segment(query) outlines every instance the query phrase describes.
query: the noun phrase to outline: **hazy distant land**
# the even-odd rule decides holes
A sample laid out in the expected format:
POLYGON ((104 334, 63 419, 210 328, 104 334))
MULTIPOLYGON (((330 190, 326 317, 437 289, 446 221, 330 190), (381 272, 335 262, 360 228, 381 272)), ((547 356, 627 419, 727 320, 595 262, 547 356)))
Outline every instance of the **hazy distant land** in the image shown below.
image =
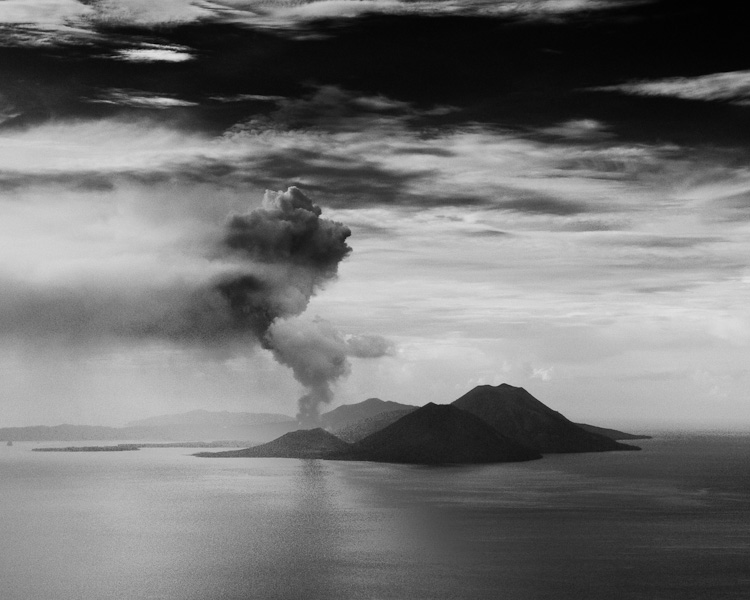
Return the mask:
POLYGON ((240 447, 247 447, 247 443, 232 441, 218 441, 214 442, 185 442, 151 443, 121 444, 106 446, 79 446, 57 447, 44 447, 32 448, 32 451, 43 452, 93 452, 124 451, 139 450, 143 448, 217 448, 240 447))
POLYGON ((222 452, 200 452, 196 456, 217 458, 260 457, 308 458, 427 464, 510 462, 537 459, 548 453, 596 452, 640 449, 617 440, 645 439, 649 437, 591 425, 574 423, 542 403, 522 388, 503 384, 498 386, 478 386, 449 405, 428 404, 421 407, 371 398, 359 403, 340 406, 320 416, 320 428, 305 428, 293 418, 282 414, 213 412, 201 410, 134 421, 122 428, 76 426, 10 428, 0 429, 0 440, 19 441, 109 440, 128 439, 128 444, 33 448, 41 452, 106 452, 173 447, 196 448, 233 448, 222 452), (253 432, 247 438, 221 439, 222 433, 253 432), (134 441, 140 439, 178 439, 170 442, 134 441), (184 441, 210 437, 217 441, 184 441))
POLYGON ((47 447, 33 448, 32 451, 41 452, 98 452, 135 451, 140 450, 139 446, 132 444, 118 444, 120 445, 108 446, 81 446, 59 447, 47 447))

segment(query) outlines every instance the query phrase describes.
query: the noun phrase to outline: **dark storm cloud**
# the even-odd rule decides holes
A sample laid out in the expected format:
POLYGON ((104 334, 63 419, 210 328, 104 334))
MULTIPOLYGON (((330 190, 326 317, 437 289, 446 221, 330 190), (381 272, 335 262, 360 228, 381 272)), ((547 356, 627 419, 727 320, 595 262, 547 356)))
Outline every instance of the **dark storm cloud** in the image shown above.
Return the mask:
POLYGON ((545 214, 559 216, 577 215, 591 210, 587 206, 581 203, 557 199, 552 197, 536 197, 523 197, 511 200, 506 200, 498 203, 497 208, 502 209, 513 210, 519 212, 535 214, 545 214))
POLYGON ((68 276, 68 281, 43 284, 5 278, 0 305, 0 328, 7 333, 18 333, 86 340, 113 336, 162 339, 181 342, 218 344, 236 339, 257 343, 262 342, 270 324, 276 319, 298 315, 304 311, 312 295, 336 276, 338 264, 351 250, 345 241, 351 232, 344 225, 321 217, 321 210, 295 187, 283 192, 267 192, 261 207, 248 213, 231 217, 216 247, 202 249, 203 254, 185 257, 189 270, 171 272, 171 265, 165 264, 160 274, 158 265, 153 265, 150 272, 139 274, 135 268, 111 281, 85 272, 68 276))
MULTIPOLYGON (((523 14, 561 15, 554 3, 501 3, 506 11, 495 12, 483 1, 470 16, 424 16, 432 13, 306 21, 308 36, 299 39, 257 27, 239 17, 224 23, 220 14, 182 1, 156 5, 138 1, 131 12, 112 3, 96 4, 83 38, 65 37, 65 44, 0 46, 0 91, 20 113, 10 120, 21 124, 55 118, 79 118, 159 111, 161 119, 174 118, 174 126, 218 132, 250 116, 269 117, 286 127, 356 128, 362 115, 409 116, 415 128, 444 128, 476 123, 577 136, 603 133, 580 124, 607 123, 607 132, 624 139, 674 141, 741 140, 737 120, 748 120, 729 106, 697 107, 661 98, 639 98, 584 90, 622 85, 629 81, 656 81, 679 77, 688 81, 708 73, 734 73, 746 70, 744 29, 735 4, 675 3, 654 1, 641 3, 601 2, 562 3, 572 18, 529 20, 523 14), (110 104, 91 103, 118 89, 130 90, 130 101, 110 104), (355 97, 342 96, 335 88, 360 90, 355 97), (176 106, 155 105, 155 99, 170 99, 176 106), (325 90, 310 98, 310 84, 325 90), (608 10, 587 12, 588 8, 605 6, 608 10)), ((295 10, 286 4, 281 13, 295 10)), ((300 10, 313 10, 307 3, 300 10)))
POLYGON ((480 237, 491 238, 504 237, 510 235, 512 235, 507 232, 498 230, 486 229, 478 231, 473 231, 466 234, 472 237, 480 237))
POLYGON ((244 215, 237 215, 231 218, 227 226, 228 230, 224 242, 228 248, 253 260, 268 263, 287 263, 303 267, 314 273, 322 282, 335 276, 339 262, 352 251, 345 241, 351 234, 349 228, 340 223, 320 218, 322 211, 315 205, 297 188, 291 187, 286 193, 266 196, 263 208, 244 215))

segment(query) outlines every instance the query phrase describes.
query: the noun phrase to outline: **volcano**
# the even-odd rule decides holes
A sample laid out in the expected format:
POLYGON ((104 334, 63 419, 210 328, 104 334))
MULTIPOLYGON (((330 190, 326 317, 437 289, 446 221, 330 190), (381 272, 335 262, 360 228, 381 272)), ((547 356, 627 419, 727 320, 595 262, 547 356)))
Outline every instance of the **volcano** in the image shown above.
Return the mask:
POLYGON ((496 430, 499 434, 542 453, 561 453, 594 452, 621 450, 638 450, 638 447, 620 443, 606 436, 589 431, 570 421, 560 413, 549 408, 524 389, 505 384, 494 387, 487 385, 477 387, 453 402, 452 405, 479 418, 496 430))

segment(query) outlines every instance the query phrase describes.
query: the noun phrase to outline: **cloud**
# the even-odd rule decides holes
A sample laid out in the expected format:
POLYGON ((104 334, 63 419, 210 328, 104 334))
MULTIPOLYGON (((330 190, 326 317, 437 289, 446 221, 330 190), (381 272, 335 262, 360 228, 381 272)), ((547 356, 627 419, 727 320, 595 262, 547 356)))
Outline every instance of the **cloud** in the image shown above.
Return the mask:
MULTIPOLYGON (((734 334, 739 348, 747 343, 727 316, 741 314, 746 292, 742 277, 748 251, 745 220, 725 220, 741 208, 748 180, 745 166, 731 153, 621 142, 614 139, 556 139, 472 126, 425 134, 408 116, 414 108, 383 101, 386 110, 358 107, 357 99, 369 96, 348 91, 343 112, 328 111, 320 121, 286 101, 288 119, 239 126, 214 139, 153 120, 72 122, 3 131, 0 155, 7 187, 1 196, 0 263, 5 301, 17 312, 4 320, 5 338, 73 335, 68 320, 85 313, 77 325, 83 340, 107 337, 188 348, 225 344, 250 347, 277 314, 321 314, 343 331, 375 331, 401 344, 410 339, 422 349, 440 345, 443 354, 395 354, 386 360, 357 362, 346 334, 309 333, 337 349, 319 369, 334 375, 347 372, 346 361, 354 365, 350 378, 331 379, 328 389, 353 402, 382 388, 390 399, 431 396, 450 402, 455 384, 480 375, 492 382, 503 359, 534 368, 514 367, 507 376, 563 391, 575 379, 613 377, 618 359, 632 375, 667 366, 668 342, 710 362, 720 337, 734 334), (356 234, 344 242, 356 250, 337 266, 338 282, 326 294, 308 295, 318 280, 308 258, 294 257, 286 235, 298 225, 271 214, 280 207, 271 202, 260 216, 250 217, 261 205, 248 189, 285 189, 295 183, 310 198, 324 200, 326 208, 319 218, 347 224, 356 234), (46 313, 37 330, 12 323, 30 322, 30 313, 46 313), (550 380, 531 379, 534 369, 544 369, 555 366, 550 380), (341 114, 355 115, 364 129, 350 129, 341 114), (498 342, 484 353, 469 351, 489 338, 498 342), (644 358, 639 352, 658 343, 665 347, 644 358), (261 224, 274 232, 264 241, 261 224)), ((298 243, 313 253, 325 226, 298 243)), ((319 254, 322 271, 346 250, 339 246, 331 261, 319 254)), ((290 193, 288 214, 300 208, 290 193)), ((298 346, 284 338, 292 357, 298 346)))
POLYGON ((253 118, 232 128, 231 132, 274 130, 291 130, 310 129, 341 132, 345 131, 356 132, 375 127, 381 129, 392 127, 400 127, 405 120, 422 114, 408 103, 391 99, 381 95, 372 96, 359 94, 330 85, 319 87, 304 98, 277 98, 277 109, 265 116, 253 118))
POLYGON ((96 26, 108 25, 127 26, 134 26, 174 25, 181 23, 192 22, 202 18, 211 17, 214 13, 206 6, 191 0, 161 0, 157 2, 152 2, 148 0, 93 0, 90 4, 92 12, 87 14, 87 18, 96 26))
POLYGON ((168 109, 172 108, 196 106, 197 103, 172 97, 162 96, 141 93, 131 90, 116 90, 112 89, 90 101, 97 103, 113 104, 137 108, 168 109))
POLYGON ((21 25, 32 24, 36 27, 46 28, 63 26, 69 19, 83 16, 90 13, 91 9, 76 0, 4 0, 0 5, 0 23, 21 25))
POLYGON ((175 63, 188 61, 194 58, 193 54, 182 49, 177 49, 166 47, 147 47, 143 48, 126 49, 118 51, 117 55, 128 61, 135 62, 162 62, 175 63))
MULTIPOLYGON (((218 351, 247 352, 259 346, 271 351, 281 364, 291 366, 296 379, 309 390, 300 401, 300 413, 307 422, 314 422, 319 404, 333 399, 332 384, 349 373, 349 358, 378 358, 391 352, 391 343, 378 336, 340 334, 329 322, 293 319, 305 311, 312 296, 337 277, 339 263, 350 254, 348 226, 323 217, 321 208, 295 186, 282 192, 267 191, 260 206, 212 223, 193 223, 142 212, 143 205, 100 207, 96 201, 78 199, 78 210, 68 201, 63 212, 49 206, 5 203, 9 216, 0 233, 9 234, 20 222, 31 230, 3 237, 3 258, 0 264, 0 333, 4 339, 45 346, 49 344, 70 348, 139 342, 218 351)), ((173 210, 191 210, 191 203, 181 203, 173 210)))
MULTIPOLYGON (((430 0, 286 0, 208 0, 200 3, 190 0, 163 0, 156 2, 145 0, 91 0, 83 4, 72 0, 4 0, 0 5, 0 22, 17 26, 10 34, 19 45, 79 44, 102 36, 102 32, 112 28, 127 27, 149 28, 178 26, 197 22, 232 24, 245 27, 274 29, 302 37, 322 34, 302 30, 320 20, 351 19, 371 15, 451 16, 535 20, 561 19, 621 8, 623 4, 641 4, 643 0, 628 0, 624 3, 604 0, 448 0, 437 2, 430 0)), ((132 56, 137 60, 177 60, 175 55, 146 51, 132 56)))
POLYGON ((613 137, 613 135, 603 123, 594 119, 575 119, 560 123, 550 127, 540 129, 540 132, 565 138, 583 140, 599 140, 613 137))
MULTIPOLYGON (((161 231, 158 223, 150 223, 151 231, 123 240, 121 250, 102 238, 105 232, 118 235, 117 221, 98 232, 99 224, 70 218, 67 232, 48 219, 59 213, 46 214, 31 207, 17 207, 27 225, 53 234, 53 244, 30 253, 25 247, 15 248, 5 257, 0 298, 0 330, 15 336, 62 337, 69 340, 87 340, 110 337, 156 338, 181 343, 219 345, 237 340, 247 343, 259 343, 274 319, 302 314, 312 295, 336 275, 338 264, 350 251, 345 241, 350 232, 344 225, 321 218, 321 210, 295 187, 283 192, 266 192, 262 206, 244 214, 232 216, 224 225, 206 231, 192 241, 189 234, 176 240, 161 231), (111 255, 85 256, 100 241, 111 255), (23 268, 24 263, 36 266, 31 272, 23 268)), ((136 232, 133 225, 128 226, 120 235, 136 232)), ((96 214, 96 207, 85 207, 96 214)))
POLYGON ((500 207, 507 210, 513 210, 525 213, 537 214, 564 215, 574 215, 591 211, 591 208, 583 204, 570 201, 564 201, 549 197, 532 197, 528 198, 519 198, 501 202, 500 207))
POLYGON ((14 25, 13 29, 4 31, 4 41, 21 45, 42 46, 65 44, 88 44, 92 39, 103 38, 101 28, 130 26, 137 27, 171 26, 192 22, 214 16, 214 11, 191 0, 162 0, 155 2, 144 0, 91 0, 84 3, 71 0, 3 0, 0 4, 0 23, 14 25))
POLYGON ((234 251, 265 263, 289 263, 309 269, 321 281, 334 277, 340 261, 350 253, 351 249, 344 240, 352 233, 343 224, 320 218, 322 210, 310 201, 299 189, 292 187, 284 193, 271 194, 267 192, 262 210, 256 210, 244 215, 236 215, 230 219, 225 244, 234 251))
MULTIPOLYGON (((518 18, 532 20, 558 19, 583 13, 589 15, 593 11, 604 11, 622 6, 624 2, 616 3, 600 0, 450 0, 438 2, 426 0, 313 0, 298 2, 290 0, 214 0, 214 5, 227 7, 225 18, 231 18, 239 22, 259 27, 280 28, 291 28, 322 19, 350 19, 366 15, 460 16, 494 18, 518 18)), ((638 1, 627 1, 628 5, 643 3, 638 1)))
POLYGON ((715 73, 693 77, 676 77, 647 81, 634 81, 616 85, 592 88, 593 91, 616 92, 634 95, 671 97, 687 100, 728 102, 739 105, 750 105, 750 71, 732 71, 730 72, 715 73))

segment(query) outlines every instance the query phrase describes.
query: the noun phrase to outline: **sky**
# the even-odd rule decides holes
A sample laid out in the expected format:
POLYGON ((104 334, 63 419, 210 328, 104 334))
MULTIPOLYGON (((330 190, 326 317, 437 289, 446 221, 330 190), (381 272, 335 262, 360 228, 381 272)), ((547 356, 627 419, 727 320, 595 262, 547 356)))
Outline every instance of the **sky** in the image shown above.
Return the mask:
POLYGON ((0 0, 0 426, 67 423, 117 425, 148 416, 199 409, 307 414, 372 397, 417 405, 451 402, 477 385, 507 383, 524 388, 574 421, 627 428, 747 429, 750 424, 750 167, 750 70, 745 29, 733 3, 647 0, 350 0, 286 1, 0 0))

